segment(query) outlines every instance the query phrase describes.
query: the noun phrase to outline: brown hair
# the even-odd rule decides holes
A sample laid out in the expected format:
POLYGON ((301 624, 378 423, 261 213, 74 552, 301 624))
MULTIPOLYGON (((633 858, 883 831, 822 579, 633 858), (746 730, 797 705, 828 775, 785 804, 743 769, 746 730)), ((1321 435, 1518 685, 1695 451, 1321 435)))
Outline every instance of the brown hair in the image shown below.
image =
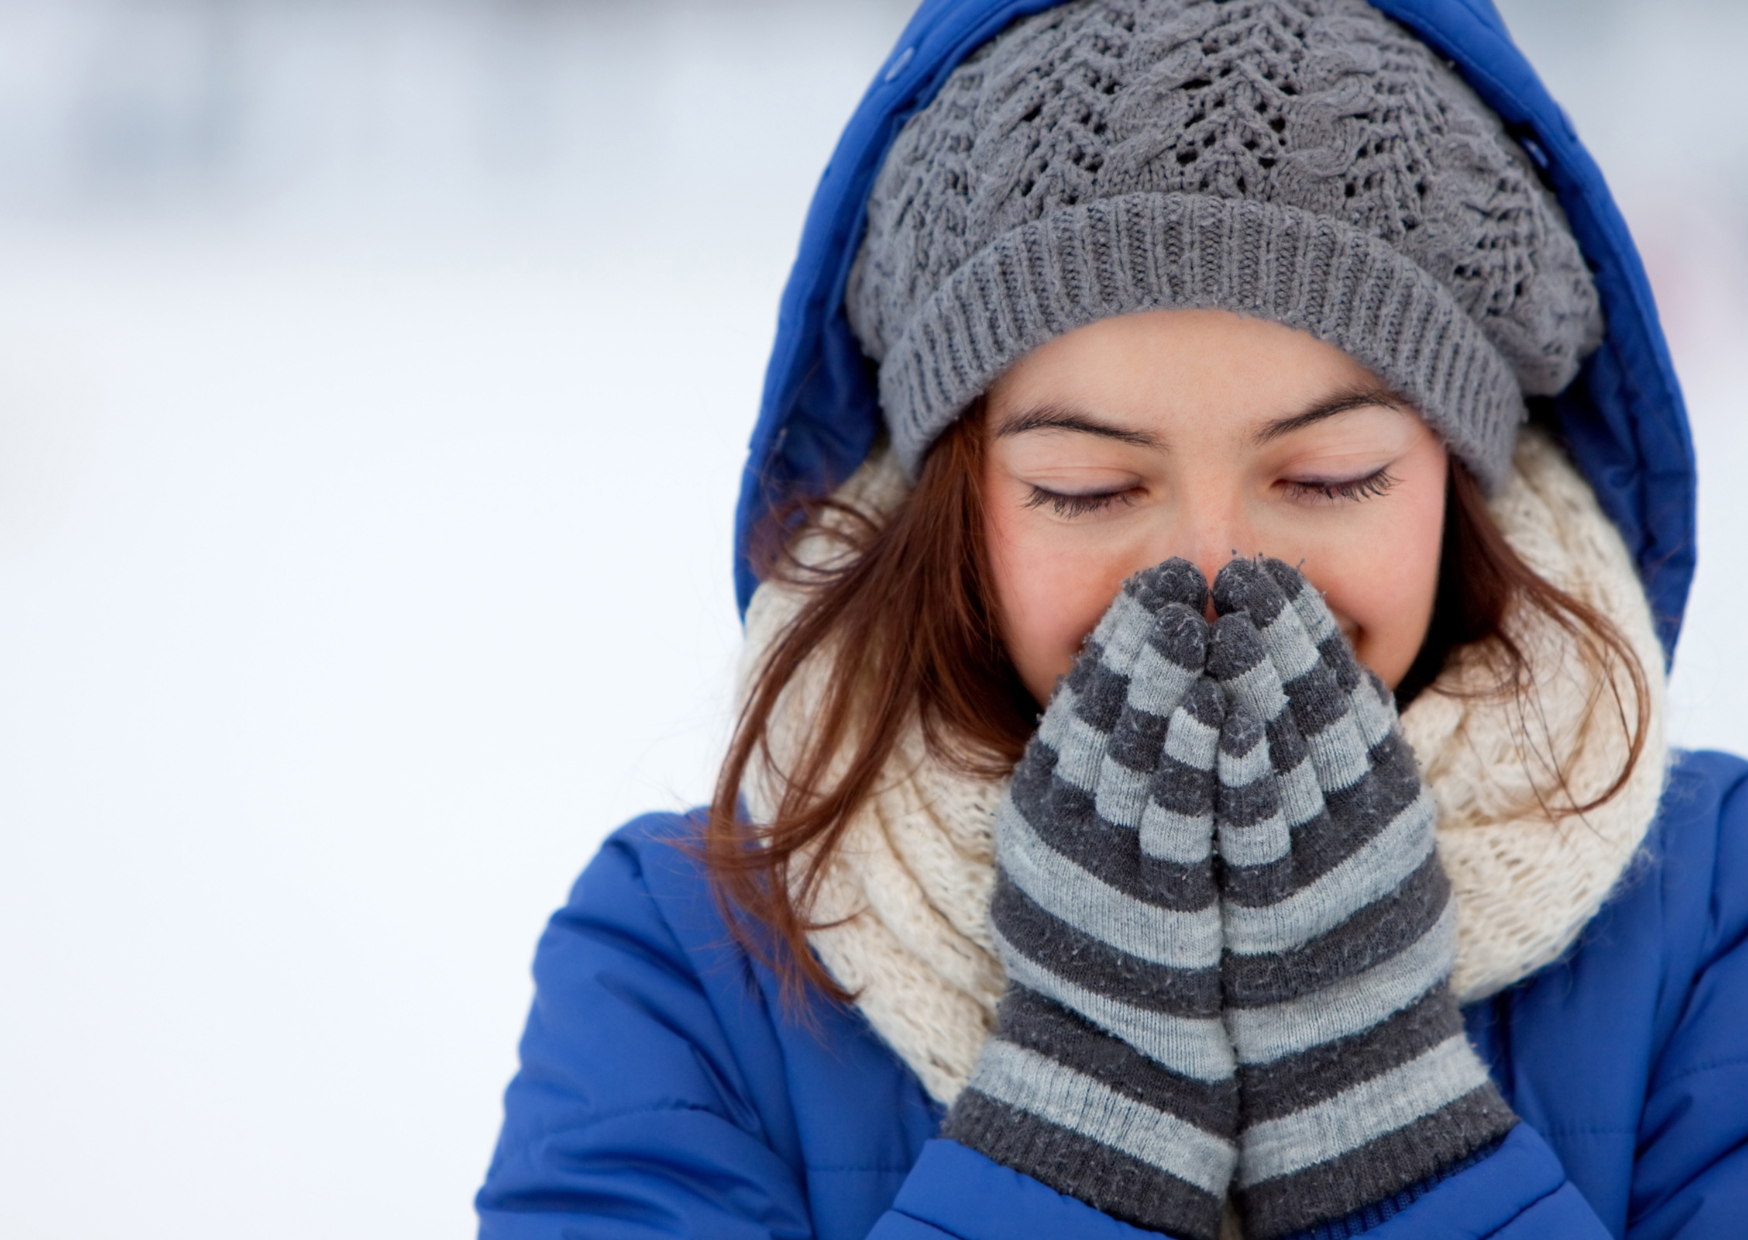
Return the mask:
MULTIPOLYGON (((822 875, 854 814, 876 791, 903 728, 919 724, 930 755, 966 773, 988 777, 1011 770, 1036 726, 1038 709, 1005 652, 991 597, 982 508, 983 422, 980 402, 944 433, 926 457, 916 486, 884 520, 830 500, 803 501, 771 516, 758 543, 761 575, 805 588, 805 602, 759 668, 742 711, 698 843, 731 930, 744 947, 774 968, 792 999, 810 983, 835 999, 850 999, 808 949, 811 909, 822 875), (764 742, 780 697, 808 659, 825 660, 825 694, 809 721, 809 738, 791 768, 777 773, 782 792, 772 822, 751 825, 737 813, 740 791, 754 761, 768 760, 764 742), (826 567, 802 562, 794 549, 803 537, 829 539, 838 549, 826 567)), ((1435 611, 1422 650, 1396 693, 1401 706, 1431 685, 1455 649, 1474 650, 1496 676, 1487 692, 1515 698, 1523 711, 1533 710, 1534 685, 1527 654, 1504 626, 1517 607, 1542 612, 1570 636, 1585 662, 1602 671, 1596 693, 1609 692, 1632 747, 1621 771, 1602 793, 1580 803, 1553 762, 1561 800, 1541 804, 1552 819, 1588 813, 1621 791, 1641 756, 1648 730, 1649 683, 1627 640, 1603 614, 1535 574, 1504 540, 1471 473, 1452 459, 1435 611), (1635 701, 1630 722, 1614 667, 1624 668, 1635 701)))

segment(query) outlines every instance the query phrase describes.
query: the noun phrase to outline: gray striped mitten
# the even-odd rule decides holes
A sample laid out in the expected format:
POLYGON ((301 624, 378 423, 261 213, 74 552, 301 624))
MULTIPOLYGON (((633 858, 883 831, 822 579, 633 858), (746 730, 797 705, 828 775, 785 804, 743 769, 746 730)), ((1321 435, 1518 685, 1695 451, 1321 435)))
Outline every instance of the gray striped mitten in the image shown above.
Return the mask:
POLYGON ((1214 1238, 1236 1159, 1237 1096, 1232 1049, 1220 1019, 1221 920, 1213 872, 1213 795, 1223 696, 1204 674, 1207 634, 1204 579, 1185 561, 1170 561, 1127 582, 1052 700, 997 815, 997 885, 991 917, 1010 986, 970 1084, 951 1108, 943 1134, 1121 1220, 1194 1240, 1214 1238))
POLYGON ((1392 1199, 1401 1203, 1504 1135, 1516 1122, 1469 1044, 1447 984, 1455 952, 1454 904, 1434 847, 1436 812, 1384 685, 1358 664, 1320 596, 1296 571, 1277 561, 1233 561, 1216 578, 1208 673, 1226 689, 1228 708, 1220 743, 1217 824, 1226 955, 1223 966, 1225 1015, 1239 1063, 1241 1117, 1238 1199, 1249 1236, 1272 1240, 1392 1199))

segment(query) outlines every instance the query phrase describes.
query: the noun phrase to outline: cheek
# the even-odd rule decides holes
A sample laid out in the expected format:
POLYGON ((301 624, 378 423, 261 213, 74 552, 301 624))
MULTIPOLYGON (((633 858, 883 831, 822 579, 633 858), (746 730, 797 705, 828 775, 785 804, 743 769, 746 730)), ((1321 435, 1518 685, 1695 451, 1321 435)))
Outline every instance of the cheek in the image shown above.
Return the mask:
POLYGON ((1318 573, 1307 563, 1307 574, 1319 586, 1354 645, 1358 658, 1393 689, 1413 664, 1429 628, 1436 594, 1444 524, 1444 487, 1435 485, 1413 500, 1406 496, 1388 514, 1380 513, 1340 549, 1326 558, 1318 573))
POLYGON ((1057 679, 1069 671, 1085 635, 1095 626, 1131 570, 1127 558, 1111 549, 1061 545, 1037 535, 1023 520, 992 515, 986 518, 985 529, 1001 632, 1010 657, 1024 685, 1041 706, 1048 700, 1057 679))

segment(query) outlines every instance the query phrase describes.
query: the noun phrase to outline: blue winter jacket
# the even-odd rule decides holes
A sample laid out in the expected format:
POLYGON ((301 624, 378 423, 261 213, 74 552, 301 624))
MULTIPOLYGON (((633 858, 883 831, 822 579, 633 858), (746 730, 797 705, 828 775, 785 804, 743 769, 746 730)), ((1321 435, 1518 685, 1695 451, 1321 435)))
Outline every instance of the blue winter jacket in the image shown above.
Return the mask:
MULTIPOLYGON (((854 1010, 814 997, 804 1012, 784 1012, 773 976, 734 946, 697 864, 675 844, 693 830, 686 818, 657 814, 630 823, 608 840, 542 938, 535 961, 536 993, 498 1147, 478 1202, 482 1236, 497 1240, 575 1237, 1001 1238, 1040 1235, 1076 1240, 1144 1234, 935 1134, 942 1113, 854 1010)), ((1466 1012, 1470 1033, 1521 1123, 1497 1151, 1410 1204, 1364 1219, 1379 1240, 1479 1237, 1748 1237, 1748 763, 1718 754, 1687 754, 1676 762, 1644 855, 1564 960, 1466 1012)), ((1596 168, 1485 0, 1372 0, 1454 63, 1546 174, 1596 275, 1609 335, 1570 389, 1550 403, 1570 452, 1636 557, 1667 650, 1673 650, 1694 562, 1694 466, 1685 415, 1640 262, 1596 168)), ((755 583, 744 554, 748 532, 772 504, 799 490, 822 492, 847 476, 867 453, 880 421, 870 371, 845 323, 841 301, 871 179, 896 131, 968 52, 1018 16, 1051 6, 1052 0, 926 0, 852 119, 815 196, 788 289, 742 490, 736 570, 743 608, 755 583)))

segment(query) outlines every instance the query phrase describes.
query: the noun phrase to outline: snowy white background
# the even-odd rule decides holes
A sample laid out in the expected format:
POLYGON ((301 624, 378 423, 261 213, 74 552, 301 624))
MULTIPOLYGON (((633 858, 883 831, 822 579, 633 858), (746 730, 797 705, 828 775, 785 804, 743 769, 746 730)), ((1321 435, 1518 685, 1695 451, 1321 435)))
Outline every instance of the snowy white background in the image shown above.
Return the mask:
MULTIPOLYGON (((737 639, 729 576, 729 515, 782 283, 810 190, 841 124, 907 16, 901 0, 0 0, 0 1235, 12 1240, 465 1237, 513 1061, 534 937, 603 833, 636 811, 693 804, 707 792, 737 639)), ((1748 120, 1734 84, 1748 39, 1748 6, 1724 0, 1510 0, 1506 13, 1611 177, 1646 250, 1688 389, 1704 475, 1702 565, 1676 677, 1675 730, 1684 743, 1748 749, 1748 663, 1738 647, 1748 516, 1748 120)))

